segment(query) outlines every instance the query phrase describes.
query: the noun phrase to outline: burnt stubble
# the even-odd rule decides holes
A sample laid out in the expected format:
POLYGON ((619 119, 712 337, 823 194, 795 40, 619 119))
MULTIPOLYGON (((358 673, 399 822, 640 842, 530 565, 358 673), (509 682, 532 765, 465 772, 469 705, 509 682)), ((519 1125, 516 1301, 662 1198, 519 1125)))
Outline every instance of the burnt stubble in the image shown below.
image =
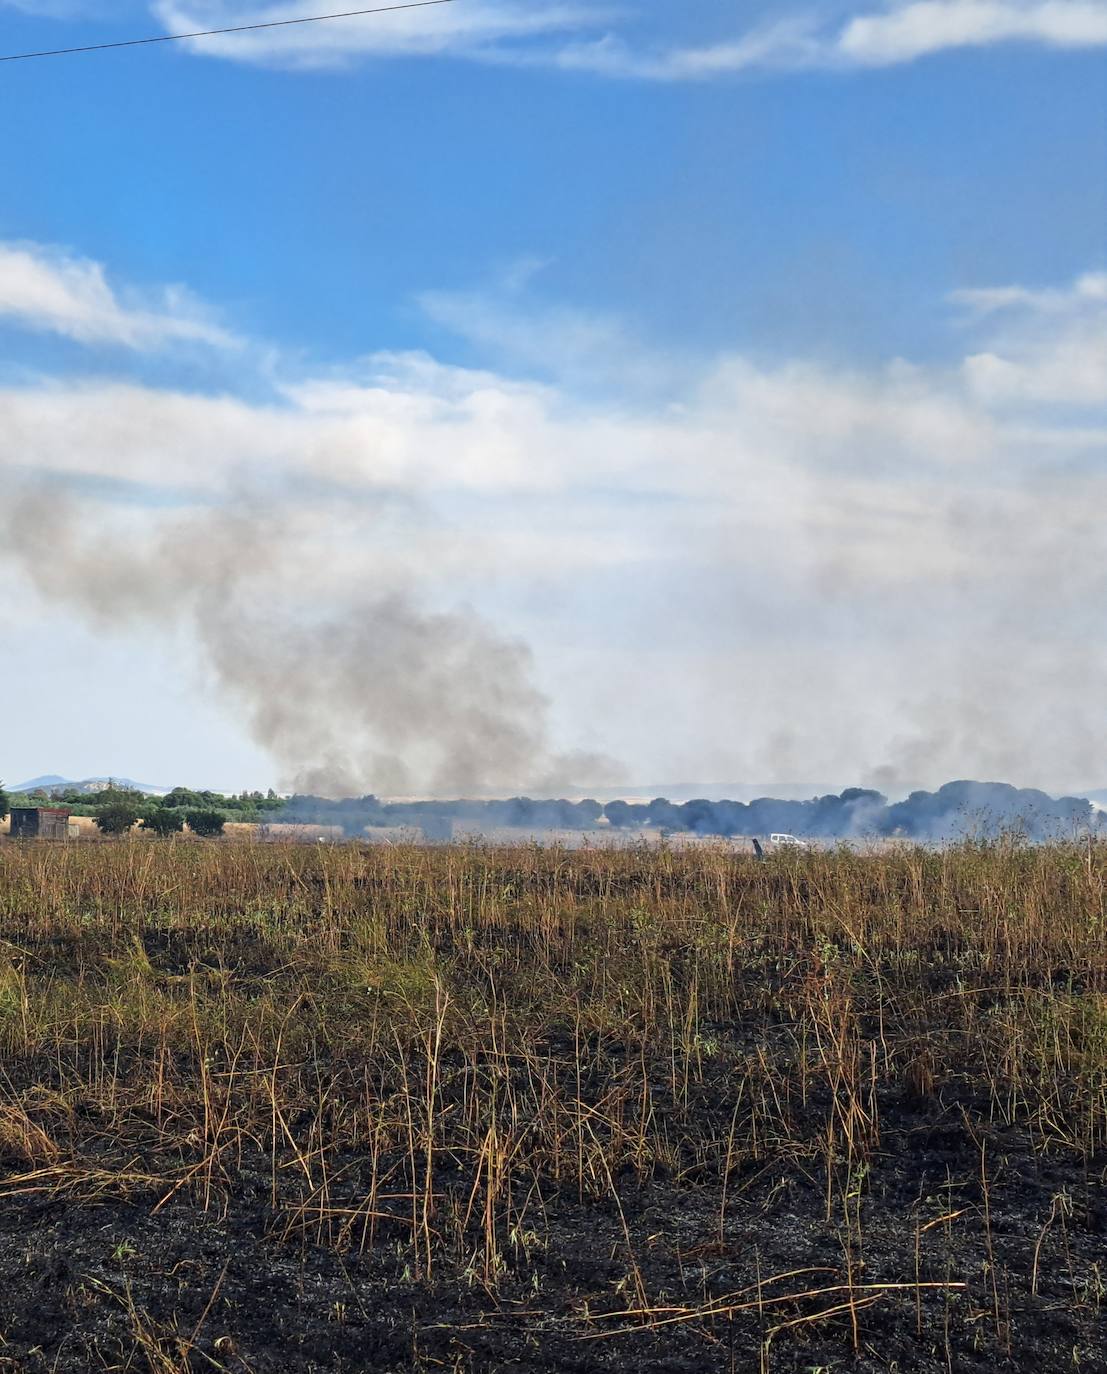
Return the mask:
POLYGON ((514 1370, 1107 1370, 1102 1302, 1107 1290, 1107 965, 1103 935, 1107 851, 1097 844, 786 854, 759 863, 724 846, 691 850, 303 847, 139 839, 68 847, 5 844, 0 852, 0 1370, 514 1370))

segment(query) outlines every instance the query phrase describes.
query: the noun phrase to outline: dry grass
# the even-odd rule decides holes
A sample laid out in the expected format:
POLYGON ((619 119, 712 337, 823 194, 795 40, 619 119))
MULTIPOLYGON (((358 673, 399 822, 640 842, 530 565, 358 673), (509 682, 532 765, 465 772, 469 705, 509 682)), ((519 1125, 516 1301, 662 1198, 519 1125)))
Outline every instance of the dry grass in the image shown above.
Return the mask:
MULTIPOLYGON (((608 1209, 624 1236, 622 1284, 575 1314, 581 1335, 601 1340, 640 1328, 758 1318, 763 1362, 798 1325, 840 1320, 845 1348, 859 1349, 872 1305, 901 1300, 911 1324, 967 1285, 963 1272, 935 1272, 930 1251, 962 1214, 951 1204, 906 1218, 901 1273, 881 1282, 866 1267, 866 1197, 890 1112, 951 1120, 980 1141, 981 1197, 971 1205, 987 1247, 990 1337, 1001 1349, 1012 1320, 991 1246, 989 1141, 1005 1129, 1023 1132, 1031 1150, 1093 1165, 1107 1147, 1107 852, 1096 846, 967 845, 949 850, 781 855, 761 864, 720 847, 686 851, 267 846, 133 840, 107 846, 0 846, 0 1196, 145 1197, 155 1214, 184 1200, 218 1214, 260 1168, 271 1232, 281 1241, 353 1255, 395 1251, 415 1284, 462 1278, 491 1294, 503 1283, 540 1282, 555 1198, 608 1209), (751 1274, 737 1288, 676 1299, 653 1291, 625 1194, 657 1182, 699 1190, 714 1218, 702 1252, 725 1254, 736 1199, 763 1172, 815 1181, 825 1223, 842 1244, 832 1272, 751 1274)), ((1033 1275, 1068 1217, 1060 1201, 1042 1222, 1033 1275)), ((147 1353, 169 1347, 146 1327, 147 1353)))

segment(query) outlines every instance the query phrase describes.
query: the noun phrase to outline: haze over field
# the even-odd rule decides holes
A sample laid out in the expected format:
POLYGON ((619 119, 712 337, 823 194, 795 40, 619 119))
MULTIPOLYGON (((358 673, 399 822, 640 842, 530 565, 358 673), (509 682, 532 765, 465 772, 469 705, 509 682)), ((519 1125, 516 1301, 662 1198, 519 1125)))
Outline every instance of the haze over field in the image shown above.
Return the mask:
MULTIPOLYGON (((31 775, 50 758, 92 773, 107 758, 131 776, 344 794, 619 793, 635 778, 829 778, 890 793, 974 775, 1080 794, 1107 781, 1100 723, 1107 668, 1102 632, 1107 356, 1105 4, 1093 0, 927 0, 787 6, 525 6, 510 0, 458 0, 434 9, 5 68, 8 205, 0 225, 0 550, 6 585, 0 620, 7 664, 35 672, 3 754, 7 776, 31 775)), ((0 16, 5 51, 288 18, 295 6, 216 0, 35 5, 6 1, 0 16)))

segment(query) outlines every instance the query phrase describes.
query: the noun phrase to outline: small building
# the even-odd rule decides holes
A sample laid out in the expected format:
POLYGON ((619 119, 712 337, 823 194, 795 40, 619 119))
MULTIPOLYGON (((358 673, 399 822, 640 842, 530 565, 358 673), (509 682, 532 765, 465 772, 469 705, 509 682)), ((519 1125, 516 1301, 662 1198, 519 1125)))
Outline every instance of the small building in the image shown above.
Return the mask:
POLYGON ((10 837, 16 839, 68 840, 69 836, 70 817, 71 813, 68 808, 12 808, 10 815, 10 837))

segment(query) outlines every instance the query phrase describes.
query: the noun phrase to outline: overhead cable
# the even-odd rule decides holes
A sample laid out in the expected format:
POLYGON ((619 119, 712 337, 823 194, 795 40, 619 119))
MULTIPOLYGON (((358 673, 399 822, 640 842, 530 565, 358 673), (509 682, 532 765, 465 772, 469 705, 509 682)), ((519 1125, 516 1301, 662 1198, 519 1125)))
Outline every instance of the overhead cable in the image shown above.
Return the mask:
POLYGON ((10 62, 95 52, 209 38, 213 37, 368 16, 452 3, 456 0, 407 0, 407 2, 345 12, 268 21, 189 33, 171 34, 56 49, 5 55, 0 55, 0 62, 10 62))

